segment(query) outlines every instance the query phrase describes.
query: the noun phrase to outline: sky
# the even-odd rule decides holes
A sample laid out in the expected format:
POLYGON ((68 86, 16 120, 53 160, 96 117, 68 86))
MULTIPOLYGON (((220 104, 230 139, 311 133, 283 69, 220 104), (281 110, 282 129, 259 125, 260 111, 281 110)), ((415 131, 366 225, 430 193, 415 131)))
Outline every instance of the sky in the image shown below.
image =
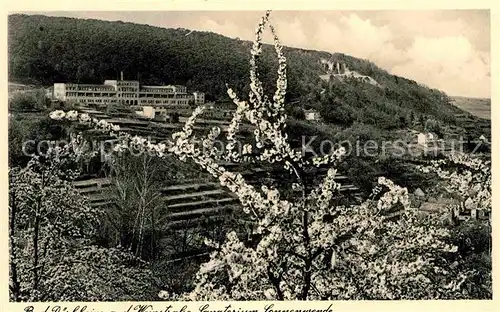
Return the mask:
MULTIPOLYGON (((373 10, 371 11, 273 11, 270 18, 283 45, 330 52, 340 52, 356 57, 367 59, 393 74, 412 79, 427 86, 445 91, 448 95, 490 98, 490 14, 488 10, 444 10, 420 11, 373 10)), ((263 12, 247 11, 153 11, 115 12, 111 11, 91 12, 32 12, 28 14, 38 14, 130 22, 169 28, 182 28, 215 32, 233 38, 238 37, 245 40, 253 40, 256 27, 263 12)))

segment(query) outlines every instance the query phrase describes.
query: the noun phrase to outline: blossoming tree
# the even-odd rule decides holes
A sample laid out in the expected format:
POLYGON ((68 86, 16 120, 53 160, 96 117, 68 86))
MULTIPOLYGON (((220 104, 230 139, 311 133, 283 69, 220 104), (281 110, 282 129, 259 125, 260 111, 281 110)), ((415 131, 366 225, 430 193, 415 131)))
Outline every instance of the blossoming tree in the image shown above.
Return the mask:
POLYGON ((467 273, 468 278, 462 285, 471 298, 487 299, 492 297, 491 250, 492 244, 491 221, 490 217, 492 205, 491 200, 492 189, 491 178, 491 162, 482 158, 462 153, 453 153, 442 159, 432 161, 427 166, 418 166, 422 172, 436 175, 442 182, 445 192, 454 200, 445 207, 446 211, 457 226, 454 231, 453 239, 459 250, 457 261, 452 264, 456 269, 467 273))
POLYGON ((302 299, 398 299, 453 298, 463 296, 460 287, 467 276, 447 267, 447 257, 456 251, 455 247, 447 243, 449 232, 440 226, 433 216, 422 215, 410 208, 407 190, 382 177, 378 181, 379 185, 370 197, 360 205, 340 206, 331 203, 341 186, 335 179, 337 173, 336 166, 345 151, 341 148, 329 154, 307 158, 289 144, 286 132, 285 96, 287 87, 287 62, 275 30, 269 23, 269 11, 262 18, 257 29, 250 60, 250 92, 247 100, 242 99, 228 86, 228 95, 237 106, 226 134, 226 143, 223 149, 213 145, 222 132, 218 127, 212 128, 206 136, 197 136, 192 129, 196 119, 202 112, 204 107, 197 107, 180 132, 173 133, 172 140, 156 144, 146 139, 120 131, 119 127, 75 112, 56 111, 51 114, 52 118, 77 121, 116 136, 119 142, 112 150, 119 152, 131 147, 141 147, 159 157, 171 154, 182 160, 190 159, 219 180, 221 184, 237 196, 244 210, 254 221, 259 238, 252 244, 248 244, 234 232, 230 232, 223 243, 207 241, 214 249, 209 261, 201 266, 196 276, 195 287, 191 292, 180 295, 162 291, 159 297, 171 299, 213 300, 302 299), (257 187, 248 183, 240 173, 231 171, 218 164, 221 158, 237 162, 247 161, 280 165, 293 179, 293 193, 283 199, 279 190, 264 184, 257 187), (267 25, 271 29, 278 61, 276 90, 271 99, 265 94, 258 74, 258 58, 262 53, 262 34, 267 25), (244 144, 241 152, 237 151, 237 134, 244 121, 253 126, 252 143, 244 144), (330 168, 320 185, 309 185, 305 177, 309 170, 323 166, 330 168))
POLYGON ((419 166, 420 170, 425 173, 433 173, 446 182, 445 190, 453 197, 457 199, 456 204, 450 207, 455 215, 465 211, 469 211, 475 213, 479 212, 483 215, 488 215, 491 211, 491 196, 492 192, 491 177, 491 161, 485 161, 478 157, 474 158, 464 153, 453 153, 443 159, 430 161, 432 162, 426 166, 419 166))
POLYGON ((116 248, 102 248, 95 243, 95 235, 102 213, 91 208, 86 198, 80 195, 70 182, 78 175, 75 164, 81 156, 87 157, 76 139, 64 146, 50 146, 44 156, 34 156, 25 168, 13 168, 9 170, 9 220, 10 256, 10 295, 12 301, 79 301, 149 299, 151 294, 151 284, 150 273, 145 264, 128 253, 116 248))

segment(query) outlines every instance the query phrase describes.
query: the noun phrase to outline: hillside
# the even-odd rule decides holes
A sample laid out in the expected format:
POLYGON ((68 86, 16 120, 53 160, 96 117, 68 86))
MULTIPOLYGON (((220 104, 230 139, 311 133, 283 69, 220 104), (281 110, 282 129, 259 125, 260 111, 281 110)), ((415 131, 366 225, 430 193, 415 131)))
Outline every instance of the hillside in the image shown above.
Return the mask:
MULTIPOLYGON (((207 93, 207 100, 228 100, 225 90, 226 82, 238 90, 244 90, 248 83, 248 61, 251 42, 228 38, 218 34, 180 29, 167 29, 129 23, 17 14, 9 16, 9 81, 47 86, 59 82, 101 83, 106 79, 115 79, 122 69, 127 79, 137 79, 146 84, 182 84, 193 90, 201 90, 207 93)), ((449 98, 442 92, 424 86, 405 78, 392 75, 366 60, 357 59, 343 54, 286 48, 284 52, 288 59, 289 85, 288 99, 300 106, 319 110, 325 121, 347 127, 356 122, 369 124, 386 129, 406 127, 415 120, 436 119, 446 123, 454 123, 454 114, 461 113, 460 109, 450 104, 449 98), (356 75, 343 77, 332 75, 324 63, 340 63, 356 75), (365 81, 355 77, 365 77, 365 81)), ((275 77, 275 63, 273 46, 265 46, 260 68, 265 86, 270 90, 275 77)), ((291 106, 292 115, 297 112, 291 106)))

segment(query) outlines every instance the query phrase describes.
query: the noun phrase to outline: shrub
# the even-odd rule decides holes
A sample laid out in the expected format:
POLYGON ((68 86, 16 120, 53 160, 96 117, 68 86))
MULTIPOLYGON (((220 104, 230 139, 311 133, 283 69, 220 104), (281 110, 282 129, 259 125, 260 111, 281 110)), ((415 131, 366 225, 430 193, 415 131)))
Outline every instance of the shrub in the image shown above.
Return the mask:
POLYGON ((43 90, 35 90, 33 91, 24 91, 16 92, 9 96, 9 102, 8 100, 9 107, 9 111, 14 112, 35 112, 45 110, 50 103, 49 99, 47 99, 43 90))

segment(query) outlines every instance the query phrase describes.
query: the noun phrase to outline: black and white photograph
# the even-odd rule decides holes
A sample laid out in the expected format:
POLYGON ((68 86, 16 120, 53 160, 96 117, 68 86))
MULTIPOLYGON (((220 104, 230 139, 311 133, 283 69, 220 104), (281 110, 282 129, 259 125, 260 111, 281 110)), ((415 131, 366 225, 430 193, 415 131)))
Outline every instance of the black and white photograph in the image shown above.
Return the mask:
MULTIPOLYGON (((8 170, 8 210, 8 285, 10 302, 170 302, 187 301, 492 300, 492 209, 491 13, 489 9, 391 10, 336 9, 332 2, 330 10, 198 10, 98 11, 10 11, 7 18, 8 122, 8 170)), ((225 312, 243 311, 226 307, 225 312)), ((212 312, 207 306, 199 312, 212 312)))

